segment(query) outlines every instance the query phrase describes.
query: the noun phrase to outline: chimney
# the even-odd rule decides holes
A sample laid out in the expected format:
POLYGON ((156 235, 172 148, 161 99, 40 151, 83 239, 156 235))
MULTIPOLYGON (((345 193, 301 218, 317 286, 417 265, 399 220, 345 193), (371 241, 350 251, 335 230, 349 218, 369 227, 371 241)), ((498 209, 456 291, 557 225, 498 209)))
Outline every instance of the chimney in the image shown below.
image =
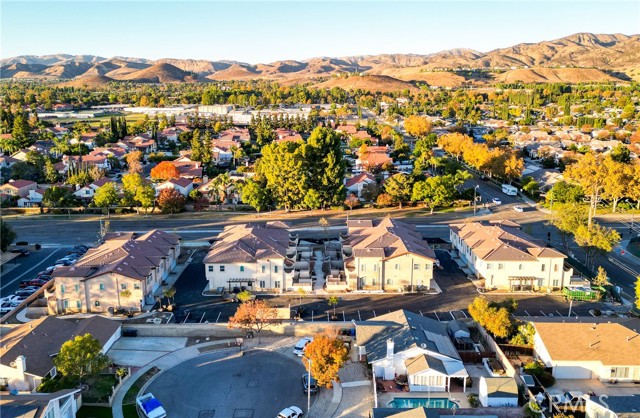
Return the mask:
POLYGON ((26 368, 26 357, 23 355, 21 355, 17 357, 15 362, 18 373, 22 380, 24 380, 25 376, 26 368))
POLYGON ((392 339, 388 339, 387 342, 387 356, 386 354, 387 359, 391 359, 393 358, 394 350, 394 343, 392 339))

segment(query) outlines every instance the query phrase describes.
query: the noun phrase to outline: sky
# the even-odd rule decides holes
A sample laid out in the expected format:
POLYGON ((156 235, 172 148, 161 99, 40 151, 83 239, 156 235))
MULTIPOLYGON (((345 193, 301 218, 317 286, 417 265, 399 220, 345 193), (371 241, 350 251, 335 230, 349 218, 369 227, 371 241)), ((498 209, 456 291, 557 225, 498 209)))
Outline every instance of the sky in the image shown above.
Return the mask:
POLYGON ((453 48, 467 48, 485 52, 523 42, 536 42, 555 39, 579 32, 640 34, 640 0, 609 1, 520 1, 516 0, 490 1, 428 1, 348 1, 326 0, 321 2, 308 0, 291 1, 218 1, 210 0, 188 1, 97 1, 92 0, 62 1, 0 0, 0 58, 7 58, 19 55, 83 54, 107 57, 120 56, 152 59, 167 58, 187 58, 213 60, 235 60, 254 64, 286 59, 302 60, 322 56, 334 57, 391 53, 427 54, 453 48))

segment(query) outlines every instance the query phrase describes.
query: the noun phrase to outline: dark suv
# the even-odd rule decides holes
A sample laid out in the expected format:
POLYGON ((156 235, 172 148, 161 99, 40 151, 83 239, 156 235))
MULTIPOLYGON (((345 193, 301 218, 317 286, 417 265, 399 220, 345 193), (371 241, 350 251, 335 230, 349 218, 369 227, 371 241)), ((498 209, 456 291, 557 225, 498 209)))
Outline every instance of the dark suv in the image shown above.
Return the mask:
POLYGON ((318 391, 317 382, 312 376, 311 380, 311 384, 309 385, 307 384, 309 376, 308 374, 304 374, 301 379, 303 388, 303 393, 306 394, 309 392, 312 394, 316 394, 318 391))

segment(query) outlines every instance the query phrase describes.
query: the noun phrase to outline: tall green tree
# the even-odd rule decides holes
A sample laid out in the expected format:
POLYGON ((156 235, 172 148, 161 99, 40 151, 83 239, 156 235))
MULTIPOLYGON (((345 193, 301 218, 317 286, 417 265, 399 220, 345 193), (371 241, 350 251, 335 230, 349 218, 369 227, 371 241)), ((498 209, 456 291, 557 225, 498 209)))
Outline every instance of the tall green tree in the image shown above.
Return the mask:
POLYGON ((98 188, 94 196, 93 201, 96 207, 101 207, 107 210, 107 217, 111 216, 110 215, 109 207, 118 203, 118 193, 115 185, 113 182, 109 182, 98 188))
POLYGON ((42 204, 47 207, 63 207, 68 206, 74 203, 74 198, 73 194, 69 189, 56 186, 52 186, 44 191, 42 204))
POLYGON ((3 252, 7 251, 8 248, 13 242, 16 238, 17 234, 15 233, 10 225, 4 221, 0 219, 0 250, 3 252))
POLYGON ((612 251, 619 243, 621 238, 619 234, 616 230, 602 226, 596 223, 589 225, 580 225, 574 232, 574 241, 585 251, 586 257, 585 263, 588 267, 593 268, 595 263, 595 257, 598 253, 605 254, 612 251))
POLYGON ((304 170, 304 164, 305 160, 302 147, 300 143, 292 142, 283 142, 281 143, 272 143, 262 148, 262 158, 259 160, 256 172, 266 179, 269 192, 273 197, 277 206, 285 208, 287 211, 301 206, 307 189, 307 176, 304 170))
POLYGON ((77 336, 73 339, 66 342, 62 345, 59 352, 54 358, 54 363, 58 371, 66 376, 77 378, 80 386, 83 380, 87 375, 98 374, 109 365, 111 361, 108 356, 101 352, 102 348, 100 342, 89 333, 82 336, 77 336))
POLYGON ((43 173, 45 181, 49 183, 54 183, 58 181, 59 175, 58 171, 55 168, 55 166, 51 160, 47 159, 45 162, 43 169, 43 173))
POLYGON ((411 198, 413 185, 410 176, 399 173, 388 178, 384 185, 385 192, 393 198, 394 202, 398 204, 401 210, 403 202, 409 201, 411 198))
POLYGON ((269 191, 267 189, 266 182, 255 178, 251 179, 248 179, 242 188, 242 200, 254 208, 259 215, 261 211, 266 210, 271 202, 269 191))
POLYGON ((346 166, 341 148, 341 140, 339 136, 336 132, 329 128, 317 127, 311 134, 304 149, 306 167, 308 183, 308 190, 315 190, 320 207, 325 207, 339 204, 344 200, 345 194, 344 178, 345 174, 346 166))

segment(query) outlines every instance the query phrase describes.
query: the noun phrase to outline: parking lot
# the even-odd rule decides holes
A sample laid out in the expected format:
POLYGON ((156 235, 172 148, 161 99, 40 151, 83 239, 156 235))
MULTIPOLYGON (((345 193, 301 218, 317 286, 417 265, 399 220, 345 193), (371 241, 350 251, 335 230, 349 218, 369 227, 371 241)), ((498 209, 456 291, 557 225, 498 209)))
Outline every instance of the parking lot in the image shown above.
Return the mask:
MULTIPOLYGON (((398 309, 407 309, 438 320, 445 321, 469 316, 467 307, 472 300, 479 295, 475 287, 451 259, 446 251, 436 252, 443 268, 435 271, 435 278, 443 293, 437 294, 351 294, 340 295, 340 301, 334 310, 339 320, 346 322, 371 319, 398 309)), ((233 315, 237 307, 237 303, 222 301, 221 297, 201 295, 207 284, 203 263, 204 251, 198 251, 193 257, 192 262, 177 281, 175 300, 178 306, 174 313, 176 322, 197 323, 207 323, 227 322, 228 318, 233 315)), ((518 302, 518 308, 513 315, 520 317, 567 317, 569 313, 569 304, 562 296, 531 292, 512 294, 490 293, 483 295, 489 299, 498 301, 510 297, 515 298, 518 302)), ((260 299, 266 300, 274 307, 289 307, 293 314, 299 307, 303 310, 302 319, 306 321, 326 321, 333 312, 327 303, 328 295, 307 295, 303 296, 293 295, 259 295, 260 299)), ((605 310, 609 309, 604 303, 572 302, 572 316, 590 316, 589 310, 595 309, 605 310)))

